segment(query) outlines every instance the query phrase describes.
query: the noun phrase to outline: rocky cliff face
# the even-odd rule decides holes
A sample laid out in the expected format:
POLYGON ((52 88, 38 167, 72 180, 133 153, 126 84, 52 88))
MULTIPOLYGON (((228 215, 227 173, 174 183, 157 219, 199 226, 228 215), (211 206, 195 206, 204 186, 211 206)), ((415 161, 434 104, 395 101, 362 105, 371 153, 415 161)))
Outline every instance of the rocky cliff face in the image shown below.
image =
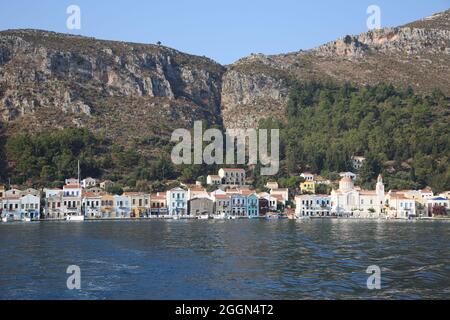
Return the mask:
POLYGON ((165 123, 170 127, 190 124, 193 120, 207 118, 214 123, 220 123, 221 85, 224 68, 209 59, 192 56, 165 47, 105 41, 33 30, 17 30, 0 32, 0 116, 5 121, 22 126, 23 120, 33 121, 26 126, 37 130, 47 127, 57 127, 72 125, 88 126, 113 138, 118 138, 115 132, 122 127, 133 130, 123 130, 134 137, 145 135, 148 126, 165 123), (119 129, 113 126, 118 120, 119 129), (125 124, 124 118, 131 122, 125 124))
POLYGON ((361 85, 389 82, 401 87, 412 86, 417 92, 428 93, 437 88, 450 96, 450 10, 398 28, 388 28, 369 32, 356 36, 347 36, 311 50, 273 56, 255 55, 241 59, 232 65, 224 67, 207 58, 194 56, 161 46, 114 42, 34 30, 16 30, 0 32, 0 119, 8 123, 11 131, 24 130, 36 131, 67 126, 84 126, 124 144, 131 139, 145 139, 153 134, 169 133, 173 128, 190 126, 194 120, 205 119, 212 124, 224 124, 226 128, 241 127, 255 127, 259 119, 266 117, 282 117, 292 81, 321 80, 349 81, 361 85))
POLYGON ((319 80, 349 81, 359 85, 376 84, 382 82, 390 83, 403 88, 410 86, 417 92, 426 94, 438 89, 450 96, 450 10, 398 28, 388 28, 372 31, 355 36, 347 36, 311 50, 273 56, 255 55, 240 60, 229 68, 225 75, 222 96, 222 106, 224 123, 227 127, 254 126, 261 117, 279 117, 287 98, 287 89, 291 81, 319 80), (243 95, 243 87, 250 91, 243 95))

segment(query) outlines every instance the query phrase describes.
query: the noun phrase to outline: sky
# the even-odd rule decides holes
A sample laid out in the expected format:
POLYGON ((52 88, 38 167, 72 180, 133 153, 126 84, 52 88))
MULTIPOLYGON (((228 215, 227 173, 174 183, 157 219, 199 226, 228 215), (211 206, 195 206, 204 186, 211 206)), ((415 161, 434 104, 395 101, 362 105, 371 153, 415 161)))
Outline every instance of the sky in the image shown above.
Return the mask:
POLYGON ((145 43, 154 43, 161 41, 163 45, 175 48, 184 52, 209 57, 223 64, 230 64, 243 57, 254 53, 277 54, 309 49, 349 34, 358 34, 367 31, 368 5, 378 5, 381 12, 381 26, 385 27, 401 25, 450 8, 450 0, 314 0, 310 1, 292 0, 183 0, 73 0, 69 1, 63 0, 0 0, 0 30, 23 28, 41 29, 88 36, 103 39, 145 43), (65 10, 71 5, 79 6, 81 13, 81 30, 69 30, 65 23, 69 17, 65 10))

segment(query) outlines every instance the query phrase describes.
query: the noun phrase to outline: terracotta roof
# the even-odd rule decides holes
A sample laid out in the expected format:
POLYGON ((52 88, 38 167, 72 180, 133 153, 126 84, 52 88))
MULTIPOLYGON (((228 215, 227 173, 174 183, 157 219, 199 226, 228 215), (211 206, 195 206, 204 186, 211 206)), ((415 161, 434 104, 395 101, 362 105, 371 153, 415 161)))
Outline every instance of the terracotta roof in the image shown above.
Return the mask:
POLYGON ((78 184, 71 184, 73 185, 68 184, 70 185, 66 185, 62 188, 67 189, 75 189, 80 188, 82 187, 78 184))
POLYGON ((245 171, 244 169, 234 168, 221 168, 225 171, 236 171, 245 172, 245 171))
POLYGON ((218 194, 220 195, 216 195, 215 198, 217 199, 224 200, 228 200, 230 199, 230 195, 226 195, 218 194))
POLYGON ((342 182, 353 182, 353 180, 349 177, 346 176, 342 178, 341 181, 342 182))
POLYGON ((208 176, 212 179, 215 179, 220 180, 221 179, 219 175, 210 175, 208 176))

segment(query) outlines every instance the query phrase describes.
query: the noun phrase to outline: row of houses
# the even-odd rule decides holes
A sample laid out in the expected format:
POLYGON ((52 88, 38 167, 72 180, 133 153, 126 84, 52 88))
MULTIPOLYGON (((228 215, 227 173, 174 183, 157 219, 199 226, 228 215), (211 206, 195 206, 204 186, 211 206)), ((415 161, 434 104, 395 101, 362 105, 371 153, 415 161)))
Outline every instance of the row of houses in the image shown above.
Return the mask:
POLYGON ((10 212, 18 219, 26 218, 33 219, 39 218, 40 214, 41 206, 41 202, 40 193, 38 190, 31 188, 25 190, 21 190, 14 188, 7 190, 4 185, 0 185, 0 212, 10 212))
POLYGON ((382 175, 381 174, 378 178, 375 190, 365 190, 355 186, 353 177, 345 176, 340 180, 338 189, 331 192, 331 195, 308 194, 303 194, 295 197, 296 209, 296 217, 315 217, 338 216, 361 218, 393 218, 406 219, 414 217, 431 217, 445 214, 450 208, 450 192, 446 192, 436 196, 430 188, 419 190, 402 190, 385 192, 382 175))
POLYGON ((29 189, 22 191, 17 189, 5 190, 5 186, 0 186, 0 199, 2 215, 12 215, 17 220, 27 217, 34 219, 40 218, 61 220, 72 215, 82 215, 88 218, 126 218, 160 216, 158 217, 213 216, 225 218, 230 217, 257 217, 262 216, 286 206, 288 199, 288 190, 276 188, 267 192, 258 193, 245 186, 230 187, 225 190, 218 188, 213 192, 209 192, 201 186, 197 185, 179 187, 163 192, 151 194, 140 192, 126 192, 120 195, 108 193, 105 188, 97 187, 97 183, 86 184, 76 179, 66 179, 65 184, 61 189, 44 188, 42 192, 34 189, 29 189))

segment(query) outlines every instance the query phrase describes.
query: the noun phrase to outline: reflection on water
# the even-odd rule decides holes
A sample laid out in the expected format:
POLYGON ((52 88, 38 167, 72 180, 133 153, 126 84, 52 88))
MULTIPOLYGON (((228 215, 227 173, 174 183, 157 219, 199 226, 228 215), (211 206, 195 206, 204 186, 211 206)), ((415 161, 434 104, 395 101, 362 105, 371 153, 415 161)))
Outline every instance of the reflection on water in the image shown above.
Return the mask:
POLYGON ((405 299, 428 298, 448 298, 450 291, 450 224, 445 222, 398 222, 317 220, 300 222, 296 221, 176 221, 53 223, 0 224, 0 299, 297 299, 396 298, 405 299), (378 265, 382 271, 382 290, 371 291, 366 288, 366 268, 371 265, 378 265), (81 269, 81 291, 71 291, 66 288, 66 267, 77 264, 81 269))

